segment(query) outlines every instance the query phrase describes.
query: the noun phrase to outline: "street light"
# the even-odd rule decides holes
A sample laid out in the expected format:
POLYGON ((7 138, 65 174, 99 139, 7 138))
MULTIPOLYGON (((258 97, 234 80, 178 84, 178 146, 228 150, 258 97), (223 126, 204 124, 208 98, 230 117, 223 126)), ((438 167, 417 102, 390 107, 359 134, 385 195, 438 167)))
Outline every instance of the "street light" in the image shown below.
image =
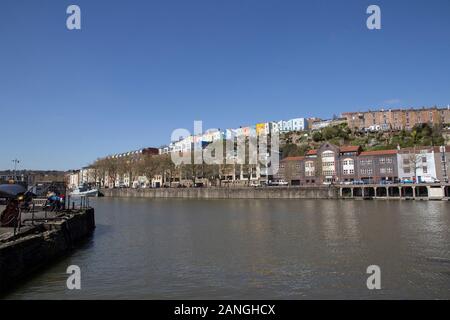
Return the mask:
POLYGON ((12 160, 12 161, 14 164, 14 173, 13 178, 14 176, 14 181, 15 183, 17 179, 16 174, 17 166, 20 162, 20 160, 16 159, 12 160))

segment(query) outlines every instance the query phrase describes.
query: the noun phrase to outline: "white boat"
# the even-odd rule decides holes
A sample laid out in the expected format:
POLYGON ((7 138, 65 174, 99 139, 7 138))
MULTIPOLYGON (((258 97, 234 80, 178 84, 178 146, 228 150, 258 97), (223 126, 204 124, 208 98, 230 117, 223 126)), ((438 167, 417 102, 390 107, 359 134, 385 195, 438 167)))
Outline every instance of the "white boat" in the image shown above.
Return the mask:
POLYGON ((73 190, 70 194, 72 196, 83 196, 94 197, 98 196, 99 191, 97 190, 99 189, 91 189, 87 186, 79 186, 79 187, 73 190))

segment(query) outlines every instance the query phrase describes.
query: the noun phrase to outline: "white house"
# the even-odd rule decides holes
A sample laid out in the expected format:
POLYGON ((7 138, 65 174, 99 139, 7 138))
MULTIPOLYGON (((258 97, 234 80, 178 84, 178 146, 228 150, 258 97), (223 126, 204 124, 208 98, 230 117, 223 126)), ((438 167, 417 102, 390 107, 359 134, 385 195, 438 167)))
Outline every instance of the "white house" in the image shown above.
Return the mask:
POLYGON ((303 131, 307 129, 307 122, 305 118, 296 118, 289 120, 292 121, 292 130, 295 131, 303 131))
POLYGON ((77 170, 69 174, 68 181, 69 186, 68 184, 69 189, 73 189, 79 186, 80 184, 80 172, 81 171, 77 170))
POLYGON ((437 178, 434 150, 434 147, 419 147, 415 148, 407 148, 399 150, 397 157, 399 178, 402 180, 412 180, 418 182, 434 182, 437 178))

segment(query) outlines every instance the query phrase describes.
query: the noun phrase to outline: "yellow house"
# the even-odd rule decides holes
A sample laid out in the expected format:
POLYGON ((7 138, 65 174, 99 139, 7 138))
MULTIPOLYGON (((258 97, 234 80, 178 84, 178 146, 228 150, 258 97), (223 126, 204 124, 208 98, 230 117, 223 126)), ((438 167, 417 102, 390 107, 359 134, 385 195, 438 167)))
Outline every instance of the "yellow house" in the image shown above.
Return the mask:
POLYGON ((263 133, 265 133, 266 123, 259 123, 257 124, 256 125, 256 134, 259 135, 263 133))

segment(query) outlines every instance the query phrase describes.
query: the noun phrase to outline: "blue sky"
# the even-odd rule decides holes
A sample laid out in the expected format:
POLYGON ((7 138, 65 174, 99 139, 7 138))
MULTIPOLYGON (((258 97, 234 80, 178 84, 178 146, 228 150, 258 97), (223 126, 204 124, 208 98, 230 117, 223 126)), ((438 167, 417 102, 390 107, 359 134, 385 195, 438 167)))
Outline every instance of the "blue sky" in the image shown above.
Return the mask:
POLYGON ((416 1, 397 0, 383 1, 345 0, 340 1, 260 0, 199 0, 117 1, 51 0, 44 1, 2 0, 0 6, 0 107, 2 138, 0 156, 0 169, 11 169, 14 157, 21 160, 20 168, 39 169, 71 169, 86 165, 97 158, 108 154, 168 143, 173 128, 193 129, 193 120, 204 120, 204 129, 234 127, 264 121, 313 116, 328 118, 345 111, 364 110, 369 108, 435 105, 450 104, 450 0, 416 1), (382 11, 382 30, 372 32, 366 28, 366 8, 371 4, 378 4, 382 11), (66 8, 71 4, 80 5, 82 15, 82 31, 66 30, 66 8))

